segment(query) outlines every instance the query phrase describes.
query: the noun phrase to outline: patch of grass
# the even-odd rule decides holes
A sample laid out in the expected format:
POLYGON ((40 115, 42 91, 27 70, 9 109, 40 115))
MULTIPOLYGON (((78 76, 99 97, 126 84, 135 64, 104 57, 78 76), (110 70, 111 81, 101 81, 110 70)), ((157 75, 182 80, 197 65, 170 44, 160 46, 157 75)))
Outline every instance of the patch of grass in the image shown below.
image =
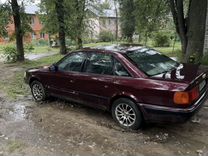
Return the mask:
MULTIPOLYGON (((25 53, 33 53, 37 54, 42 53, 54 52, 58 52, 59 50, 59 48, 52 48, 48 46, 38 46, 34 45, 33 48, 35 49, 30 52, 26 51, 26 50, 25 48, 25 53)), ((0 54, 4 53, 3 52, 3 48, 6 46, 13 45, 13 46, 16 44, 10 43, 6 44, 0 44, 0 54)))
POLYGON ((15 44, 11 43, 7 43, 9 44, 0 44, 0 54, 4 53, 3 52, 4 47, 9 46, 13 46, 15 44))
POLYGON ((5 92, 10 100, 15 99, 18 97, 27 95, 29 93, 29 89, 27 85, 25 84, 23 79, 24 75, 24 72, 22 71, 20 72, 16 72, 12 77, 2 81, 0 81, 0 85, 1 89, 5 92))
POLYGON ((47 65, 52 65, 52 64, 57 62, 58 61, 65 56, 63 55, 58 54, 54 55, 46 57, 36 60, 26 60, 22 63, 10 63, 9 66, 16 66, 21 67, 25 69, 31 68, 33 67, 37 67, 47 65))
POLYGON ((34 50, 31 52, 36 54, 43 53, 54 52, 58 52, 59 50, 59 48, 53 48, 46 46, 34 46, 34 50))
POLYGON ((9 149, 7 149, 9 153, 12 153, 16 151, 21 151, 25 145, 25 144, 22 143, 22 142, 15 140, 11 141, 7 144, 7 148, 9 149))
POLYGON ((181 52, 181 47, 180 43, 176 43, 174 48, 174 50, 172 46, 168 47, 153 47, 154 49, 170 57, 177 57, 181 52))
POLYGON ((56 55, 47 57, 40 59, 36 61, 26 61, 23 63, 11 63, 7 66, 12 67, 17 67, 21 69, 21 71, 18 71, 13 74, 15 75, 11 77, 11 78, 0 81, 0 86, 6 93, 10 99, 15 99, 20 96, 24 96, 28 94, 29 94, 29 87, 24 82, 24 73, 26 69, 39 66, 50 65, 56 62, 62 58, 64 56, 62 55, 58 54, 56 55))

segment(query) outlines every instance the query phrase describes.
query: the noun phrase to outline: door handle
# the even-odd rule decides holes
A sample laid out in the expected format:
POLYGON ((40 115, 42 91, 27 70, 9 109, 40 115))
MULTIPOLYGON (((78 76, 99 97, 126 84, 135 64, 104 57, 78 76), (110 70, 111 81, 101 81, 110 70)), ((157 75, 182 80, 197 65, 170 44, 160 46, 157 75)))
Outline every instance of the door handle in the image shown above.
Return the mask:
POLYGON ((70 83, 74 83, 74 80, 70 80, 70 83))
POLYGON ((108 85, 104 85, 104 88, 108 88, 108 85))

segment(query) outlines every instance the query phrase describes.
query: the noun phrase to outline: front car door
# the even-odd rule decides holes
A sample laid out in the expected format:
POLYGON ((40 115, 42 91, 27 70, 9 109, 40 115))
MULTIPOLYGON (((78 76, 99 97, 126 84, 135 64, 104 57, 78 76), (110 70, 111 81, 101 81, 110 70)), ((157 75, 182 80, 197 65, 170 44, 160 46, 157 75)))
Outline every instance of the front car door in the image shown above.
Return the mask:
POLYGON ((55 72, 50 72, 50 78, 48 81, 48 88, 53 95, 63 97, 70 99, 74 101, 77 101, 78 97, 78 94, 76 86, 76 79, 82 70, 84 62, 86 58, 86 54, 82 52, 75 52, 71 54, 62 59, 61 61, 56 64, 57 68, 57 71, 55 72))

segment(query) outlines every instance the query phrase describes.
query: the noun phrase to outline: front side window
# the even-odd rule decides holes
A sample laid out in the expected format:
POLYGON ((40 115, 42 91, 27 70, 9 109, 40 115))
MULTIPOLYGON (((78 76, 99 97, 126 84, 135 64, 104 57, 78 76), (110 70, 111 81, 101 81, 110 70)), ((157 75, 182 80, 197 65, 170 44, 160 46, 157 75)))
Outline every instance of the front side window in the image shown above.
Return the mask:
POLYGON ((161 54, 154 50, 145 48, 143 48, 138 50, 127 52, 126 55, 133 63, 137 65, 138 68, 148 75, 151 76, 157 75, 168 72, 176 68, 179 64, 179 63, 173 60, 166 56, 161 54))
POLYGON ((84 53, 80 52, 76 53, 75 53, 71 55, 70 55, 61 61, 62 62, 58 64, 58 68, 60 71, 71 72, 69 71, 79 72, 81 71, 82 65, 86 57, 86 55, 84 53))
POLYGON ((130 74, 128 72, 123 66, 120 62, 115 59, 114 64, 114 74, 117 76, 130 77, 130 74))
POLYGON ((113 75, 113 65, 112 56, 108 54, 100 53, 93 53, 88 60, 86 64, 85 71, 85 72, 90 73, 106 75, 113 75))

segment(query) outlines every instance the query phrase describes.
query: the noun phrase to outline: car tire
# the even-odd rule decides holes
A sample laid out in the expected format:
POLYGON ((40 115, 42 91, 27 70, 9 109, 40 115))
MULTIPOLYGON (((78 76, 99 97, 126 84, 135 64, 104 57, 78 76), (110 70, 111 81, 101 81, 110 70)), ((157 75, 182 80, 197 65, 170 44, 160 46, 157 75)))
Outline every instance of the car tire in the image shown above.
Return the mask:
POLYGON ((142 126, 143 120, 141 112, 138 108, 134 102, 129 99, 125 98, 121 98, 113 102, 113 103, 111 111, 112 111, 112 116, 115 121, 123 128, 127 129, 136 130, 140 128, 142 126))
POLYGON ((40 82, 36 80, 34 80, 30 85, 31 90, 34 100, 37 102, 45 101, 47 96, 46 95, 46 91, 44 87, 41 82, 40 82))

